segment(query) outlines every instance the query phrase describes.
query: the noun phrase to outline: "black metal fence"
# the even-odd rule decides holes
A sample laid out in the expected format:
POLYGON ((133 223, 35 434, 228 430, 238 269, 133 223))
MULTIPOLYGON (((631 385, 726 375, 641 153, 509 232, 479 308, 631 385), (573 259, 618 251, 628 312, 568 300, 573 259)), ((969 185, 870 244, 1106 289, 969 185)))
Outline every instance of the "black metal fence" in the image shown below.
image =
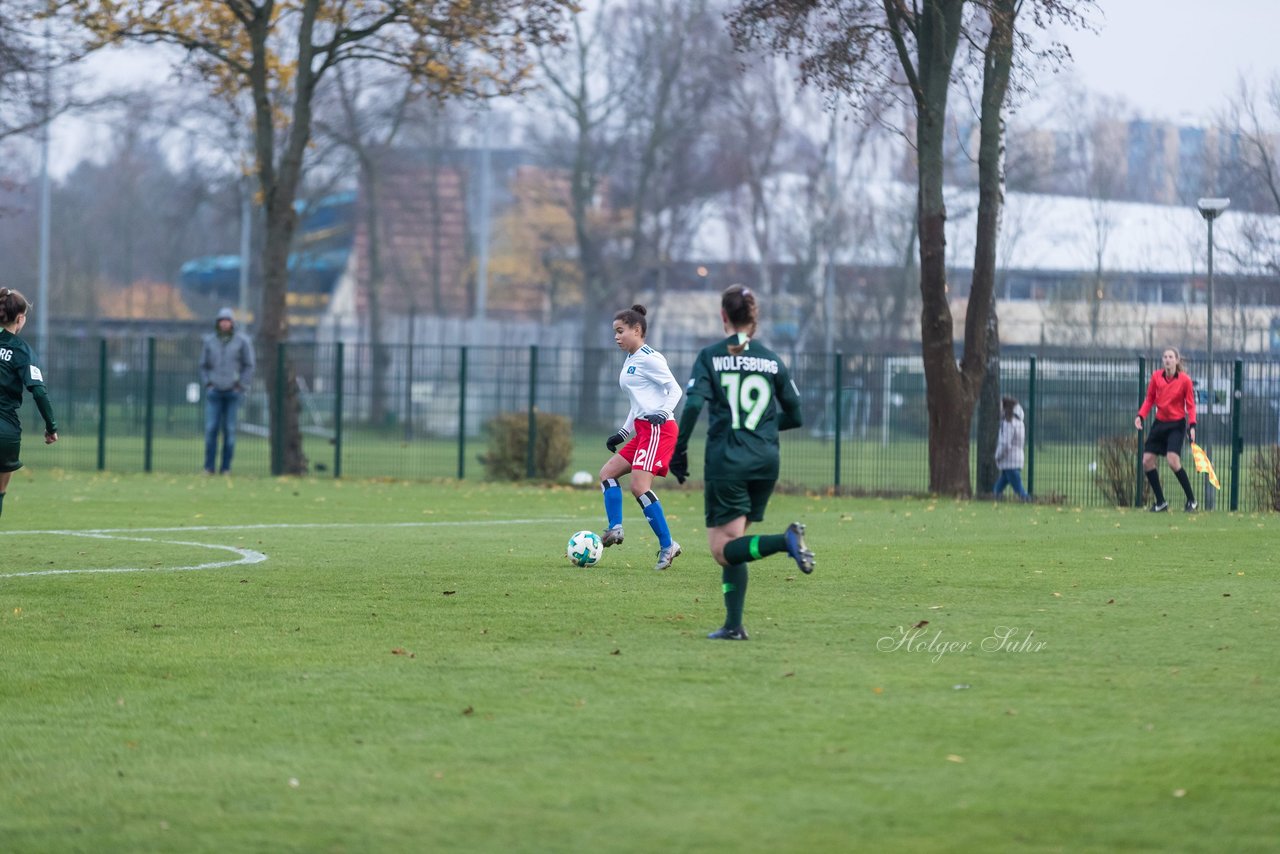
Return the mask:
MULTIPOLYGON (((565 415, 572 421, 575 444, 566 478, 579 471, 595 472, 607 456, 602 440, 625 418, 627 403, 616 382, 623 356, 616 350, 540 347, 456 347, 389 345, 375 353, 369 345, 293 344, 274 354, 259 354, 259 370, 242 408, 234 471, 270 475, 268 387, 283 382, 279 367, 287 357, 296 370, 305 453, 314 472, 336 476, 416 478, 483 478, 487 422, 500 413, 538 411, 565 415)), ((199 340, 78 338, 53 341, 43 361, 63 440, 46 448, 29 441, 23 455, 29 466, 115 471, 200 472, 203 460, 203 396, 198 384, 199 340)), ((784 353, 803 396, 805 427, 783 434, 783 480, 793 486, 839 493, 924 493, 928 483, 925 384, 919 355, 784 353)), ((1115 505, 1119 493, 1141 504, 1142 479, 1135 444, 1131 467, 1117 493, 1113 447, 1134 440, 1133 420, 1155 360, 1022 357, 1001 361, 1001 391, 1021 400, 1027 414, 1027 460, 1023 479, 1035 497, 1077 505, 1115 505)), ((1191 365, 1200 407, 1198 438, 1216 465, 1223 490, 1205 495, 1202 505, 1245 509, 1266 504, 1261 485, 1249 481, 1251 471, 1266 473, 1254 457, 1280 443, 1280 366, 1272 362, 1223 360, 1214 364, 1214 403, 1207 401, 1205 365, 1191 365)), ((676 379, 687 379, 696 351, 666 351, 676 379)), ((39 417, 28 401, 21 414, 30 434, 39 417)))

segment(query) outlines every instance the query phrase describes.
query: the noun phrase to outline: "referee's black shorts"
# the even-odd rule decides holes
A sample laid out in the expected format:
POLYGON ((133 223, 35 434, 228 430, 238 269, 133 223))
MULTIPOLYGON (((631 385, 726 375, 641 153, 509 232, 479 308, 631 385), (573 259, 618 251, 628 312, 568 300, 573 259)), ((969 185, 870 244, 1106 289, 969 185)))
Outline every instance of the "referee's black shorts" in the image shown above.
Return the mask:
POLYGON ((1181 454, 1186 428, 1186 423, 1185 419, 1173 421, 1163 421, 1156 418, 1143 446, 1145 452, 1160 455, 1171 453, 1181 454))

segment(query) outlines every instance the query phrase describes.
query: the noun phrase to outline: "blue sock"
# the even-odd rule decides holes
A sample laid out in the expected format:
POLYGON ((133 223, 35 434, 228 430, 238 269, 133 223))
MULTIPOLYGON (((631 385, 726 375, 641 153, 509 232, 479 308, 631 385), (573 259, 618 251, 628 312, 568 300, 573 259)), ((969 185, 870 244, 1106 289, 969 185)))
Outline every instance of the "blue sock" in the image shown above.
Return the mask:
POLYGON ((657 537, 662 548, 666 548, 672 545, 672 539, 663 509, 656 495, 651 491, 647 491, 637 499, 650 526, 657 537))
POLYGON ((609 528, 615 527, 622 524, 623 518, 623 499, 621 489, 617 479, 605 479, 601 484, 604 500, 604 504, 609 528))

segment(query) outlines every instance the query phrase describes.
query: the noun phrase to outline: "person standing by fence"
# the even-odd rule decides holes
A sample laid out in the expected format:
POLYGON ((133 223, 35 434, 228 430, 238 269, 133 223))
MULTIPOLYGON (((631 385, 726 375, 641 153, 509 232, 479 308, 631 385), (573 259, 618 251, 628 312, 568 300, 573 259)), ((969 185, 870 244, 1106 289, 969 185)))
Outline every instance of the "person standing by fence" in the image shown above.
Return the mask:
POLYGON ((624 538, 622 493, 618 478, 631 472, 631 490, 659 541, 659 548, 655 570, 666 570, 682 552, 681 546, 672 538, 662 506, 651 487, 655 476, 666 477, 677 438, 677 425, 672 416, 683 393, 661 353, 643 343, 647 334, 646 308, 642 305, 634 305, 615 314, 613 328, 616 345, 628 353, 620 374, 619 385, 629 395, 630 409, 621 427, 606 440, 606 446, 612 455, 599 472, 608 526, 601 539, 605 547, 622 543, 624 538))
POLYGON ((803 426, 800 396, 784 362, 777 354, 750 338, 757 328, 758 308, 753 293, 743 285, 732 285, 721 294, 721 317, 727 338, 700 351, 693 367, 671 471, 682 484, 689 474, 688 442, 704 404, 710 408, 704 475, 704 499, 708 544, 712 557, 722 568, 722 588, 726 612, 725 625, 708 635, 709 639, 748 640, 742 620, 748 579, 748 562, 786 552, 805 575, 813 572, 815 560, 804 539, 805 526, 795 521, 782 534, 747 536, 746 529, 751 522, 761 522, 780 471, 778 431, 803 426))
POLYGON ((1022 484, 1021 471, 1024 465, 1025 426, 1023 420, 1024 415, 1021 405, 1013 398, 1005 396, 1002 400, 1002 415, 995 454, 995 461, 1001 473, 993 488, 994 495, 998 499, 1006 486, 1011 486, 1020 499, 1027 501, 1030 497, 1022 484))
POLYGON ((219 432, 223 437, 221 464, 217 471, 223 474, 230 473, 235 446, 239 405, 250 386, 255 365, 255 355, 251 340, 236 328, 233 311, 229 308, 224 308, 218 313, 214 332, 205 336, 199 367, 202 384, 206 391, 205 420, 205 448, 204 471, 211 475, 215 473, 219 432))
POLYGON ((58 427, 47 395, 42 372, 36 363, 35 354, 22 338, 18 337, 25 324, 30 305, 22 294, 8 288, 0 288, 0 514, 3 510, 3 502, 12 473, 23 466, 20 456, 21 446, 21 425, 18 413, 22 403, 24 389, 30 393, 45 424, 44 440, 46 445, 58 441, 58 427))
POLYGON ((1143 467, 1155 496, 1155 503, 1149 508, 1151 512, 1164 512, 1168 510, 1157 469, 1157 455, 1164 455, 1184 491, 1186 498, 1184 510, 1189 513, 1199 508, 1189 479, 1182 465, 1180 456, 1185 433, 1194 443, 1196 422, 1196 406, 1193 382, 1186 372, 1178 350, 1171 347, 1162 353, 1162 367, 1154 372, 1149 382, 1145 399, 1139 410, 1134 422, 1136 429, 1141 430, 1146 417, 1155 406, 1154 422, 1144 445, 1143 467))

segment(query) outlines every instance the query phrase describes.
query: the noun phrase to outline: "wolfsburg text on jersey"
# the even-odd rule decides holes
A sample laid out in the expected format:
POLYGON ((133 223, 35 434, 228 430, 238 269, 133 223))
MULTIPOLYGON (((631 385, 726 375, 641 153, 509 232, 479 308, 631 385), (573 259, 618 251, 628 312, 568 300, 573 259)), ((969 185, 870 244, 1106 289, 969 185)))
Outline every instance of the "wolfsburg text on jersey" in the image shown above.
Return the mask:
POLYGON ((740 371, 765 374, 777 374, 779 370, 779 363, 775 360, 752 356, 738 355, 712 356, 713 367, 717 372, 732 371, 740 371))

